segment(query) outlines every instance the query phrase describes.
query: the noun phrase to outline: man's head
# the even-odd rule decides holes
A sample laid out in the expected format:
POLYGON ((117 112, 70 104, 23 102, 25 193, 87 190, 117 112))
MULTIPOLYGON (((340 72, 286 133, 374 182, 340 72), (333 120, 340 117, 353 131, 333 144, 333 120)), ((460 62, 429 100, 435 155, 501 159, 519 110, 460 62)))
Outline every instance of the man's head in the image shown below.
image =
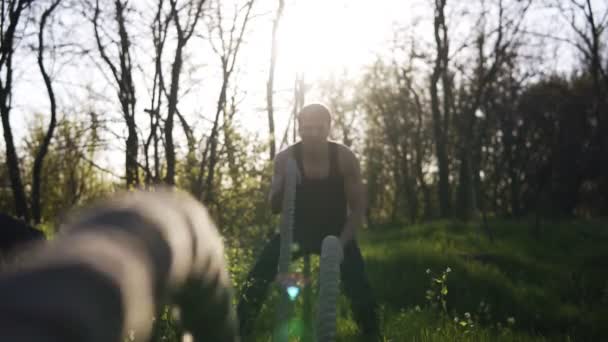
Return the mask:
POLYGON ((331 113, 327 107, 318 103, 315 103, 304 106, 298 115, 298 128, 300 137, 304 143, 321 143, 326 141, 329 136, 331 125, 331 113))

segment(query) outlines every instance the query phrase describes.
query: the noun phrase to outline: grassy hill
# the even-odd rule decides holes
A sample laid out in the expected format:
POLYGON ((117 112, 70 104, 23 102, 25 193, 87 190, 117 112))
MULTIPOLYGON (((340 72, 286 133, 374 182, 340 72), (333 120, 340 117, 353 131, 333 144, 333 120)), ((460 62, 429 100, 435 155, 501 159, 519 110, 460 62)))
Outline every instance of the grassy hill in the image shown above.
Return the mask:
MULTIPOLYGON (((367 271, 380 306, 383 331, 386 341, 599 341, 608 339, 608 225, 604 222, 545 222, 537 239, 530 233, 532 225, 526 222, 489 221, 496 240, 490 243, 478 223, 465 224, 456 222, 438 221, 425 224, 396 227, 385 227, 361 233, 359 238, 367 265, 367 271)), ((273 326, 276 296, 271 296, 262 309, 257 324, 257 341, 269 341, 273 326)), ((343 298, 340 303, 338 325, 339 341, 356 341, 357 331, 352 320, 348 301, 343 298)), ((301 299, 297 306, 292 328, 293 341, 298 341, 302 331, 301 299)), ((317 258, 313 258, 313 270, 317 269, 317 258)))

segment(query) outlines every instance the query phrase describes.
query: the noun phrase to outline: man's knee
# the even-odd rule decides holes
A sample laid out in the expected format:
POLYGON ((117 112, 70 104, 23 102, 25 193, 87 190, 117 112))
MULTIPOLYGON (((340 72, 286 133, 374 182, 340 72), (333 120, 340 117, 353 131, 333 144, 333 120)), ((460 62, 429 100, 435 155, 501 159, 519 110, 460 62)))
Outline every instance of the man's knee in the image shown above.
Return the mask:
POLYGON ((277 237, 275 236, 264 246, 261 253, 255 261, 253 266, 250 270, 246 279, 242 287, 243 296, 252 291, 255 292, 255 296, 260 291, 264 290, 269 282, 271 282, 276 275, 277 271, 277 264, 279 256, 279 244, 277 244, 277 237))

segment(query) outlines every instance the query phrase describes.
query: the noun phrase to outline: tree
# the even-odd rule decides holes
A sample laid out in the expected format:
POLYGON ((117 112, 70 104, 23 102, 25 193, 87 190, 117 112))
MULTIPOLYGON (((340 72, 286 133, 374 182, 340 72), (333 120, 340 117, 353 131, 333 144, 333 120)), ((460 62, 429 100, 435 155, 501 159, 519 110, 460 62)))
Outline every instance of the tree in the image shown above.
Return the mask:
POLYGON ((268 117, 269 133, 269 160, 272 161, 276 153, 275 131, 274 120, 274 106, 273 102, 274 94, 274 86, 275 70, 278 54, 278 49, 277 34, 284 8, 284 0, 278 0, 278 8, 274 19, 272 29, 272 35, 271 52, 269 74, 266 86, 266 96, 268 117))
POLYGON ((356 125, 357 121, 361 116, 358 110, 359 105, 353 95, 356 85, 354 80, 349 80, 345 70, 339 74, 331 73, 327 79, 319 81, 317 88, 322 95, 323 101, 330 107, 332 114, 332 135, 344 143, 347 147, 353 147, 356 125))
MULTIPOLYGON (((366 157, 375 160, 381 159, 388 172, 384 177, 391 179, 389 188, 392 203, 389 216, 392 222, 398 222, 405 219, 412 223, 417 220, 419 211, 418 188, 416 173, 416 151, 414 147, 417 112, 420 108, 415 98, 417 93, 410 90, 406 84, 411 75, 402 73, 402 68, 397 67, 395 63, 387 65, 379 61, 374 66, 365 78, 361 101, 363 106, 367 109, 368 119, 367 124, 378 130, 378 143, 384 147, 370 153, 378 155, 373 158, 369 155, 366 157)), ((378 198, 378 194, 369 194, 374 198, 378 198)), ((370 175, 372 183, 375 176, 370 175)), ((371 187, 377 187, 374 183, 371 187)))
MULTIPOLYGON (((401 76, 405 92, 409 93, 410 101, 412 101, 411 111, 416 114, 415 127, 415 131, 412 137, 412 141, 414 153, 414 164, 413 166, 416 179, 417 178, 419 187, 423 193, 423 200, 424 204, 423 215, 424 219, 429 219, 433 217, 433 208, 429 186, 426 180, 426 174, 424 171, 424 166, 429 164, 427 154, 431 141, 427 132, 429 130, 426 118, 428 115, 428 110, 423 104, 423 100, 421 96, 421 91, 416 89, 413 78, 410 74, 411 65, 409 69, 402 69, 401 76)), ((412 48, 411 55, 411 62, 416 54, 412 48)))
POLYGON ((43 13, 40 20, 38 36, 38 65, 46 87, 50 104, 50 120, 47 131, 35 157, 32 175, 32 189, 31 204, 34 224, 38 224, 41 220, 41 203, 40 193, 41 173, 43 169, 44 160, 47 154, 50 143, 53 136, 57 121, 56 104, 55 94, 52 81, 46 69, 44 62, 44 51, 45 47, 44 40, 44 33, 47 20, 62 0, 54 0, 48 8, 43 13))
POLYGON ((511 50, 516 46, 522 22, 532 1, 527 1, 522 4, 508 18, 503 0, 498 1, 496 28, 489 34, 485 32, 486 26, 486 11, 482 11, 481 17, 478 26, 480 30, 476 38, 477 62, 471 82, 461 107, 459 120, 460 126, 460 144, 459 148, 460 160, 459 183, 458 192, 459 216, 464 219, 470 219, 477 207, 475 197, 478 193, 479 183, 479 162, 481 155, 481 139, 484 135, 482 126, 478 126, 476 131, 476 118, 487 98, 487 91, 496 78, 497 74, 512 53, 511 50), (494 39, 491 51, 486 52, 486 44, 489 39, 494 39))
MULTIPOLYGON (((576 38, 568 41, 571 45, 575 47, 582 56, 583 64, 593 83, 593 98, 594 128, 592 133, 596 151, 594 159, 597 160, 595 173, 595 177, 599 182, 604 194, 608 193, 608 177, 604 177, 608 172, 608 137, 606 133, 608 129, 608 58, 605 42, 608 34, 606 30, 608 26, 608 7, 604 13, 598 13, 591 0, 580 1, 576 0, 569 0, 565 6, 563 2, 556 2, 557 7, 562 15, 568 22, 576 38), (583 17, 582 24, 577 18, 583 17)), ((608 196, 604 196, 604 202, 608 203, 608 196)), ((608 213, 608 205, 604 209, 604 214, 608 213)))
MULTIPOLYGON (((220 116, 223 115, 224 123, 224 133, 230 130, 230 119, 226 109, 227 101, 227 92, 231 77, 234 71, 239 50, 243 41, 243 37, 252 12, 251 11, 255 0, 249 0, 240 6, 235 5, 232 18, 229 22, 228 30, 224 27, 226 19, 223 13, 222 5, 219 1, 215 7, 215 15, 210 18, 212 22, 210 26, 212 34, 217 34, 217 43, 212 37, 211 41, 213 50, 219 58, 222 71, 222 81, 219 94, 216 105, 216 110, 213 123, 207 144, 204 151, 201 165, 200 174, 202 179, 203 170, 207 168, 204 188, 204 203, 210 203, 213 199, 213 191, 214 179, 217 166, 218 154, 218 146, 220 123, 220 116)), ((230 154, 231 149, 230 142, 230 136, 225 134, 225 141, 230 154)), ((234 170, 233 159, 229 157, 230 168, 234 170)))
MULTIPOLYGON (((113 188, 112 180, 123 182, 125 177, 116 175, 111 171, 100 166, 96 161, 100 151, 105 147, 99 136, 98 131, 99 125, 97 115, 92 111, 86 119, 75 119, 57 118, 56 127, 53 138, 53 144, 49 145, 45 158, 44 168, 40 176, 40 205, 41 221, 54 224, 61 220, 61 216, 76 205, 82 204, 110 192, 113 188)), ((24 164, 29 172, 33 172, 33 164, 39 152, 39 148, 47 135, 47 129, 43 123, 43 115, 38 115, 34 120, 25 139, 24 164)))
MULTIPOLYGON (((99 4, 99 0, 95 1, 94 15, 92 19, 97 47, 103 61, 110 70, 116 87, 117 94, 121 108, 123 118, 127 127, 127 131, 125 159, 125 164, 126 186, 131 187, 139 184, 138 160, 139 145, 135 115, 136 95, 133 77, 133 64, 131 54, 131 47, 132 43, 126 28, 126 21, 125 12, 127 11, 128 1, 114 0, 114 17, 117 27, 118 37, 117 50, 118 61, 113 61, 108 53, 107 49, 102 40, 100 25, 99 20, 101 12, 99 4)), ((112 37, 110 41, 115 41, 112 37)))
POLYGON ((449 163, 447 146, 448 142, 450 117, 452 102, 452 82, 449 69, 449 46, 448 29, 445 18, 445 9, 447 0, 435 0, 434 5, 434 35, 436 47, 436 54, 433 69, 430 80, 430 89, 433 129, 435 142, 435 146, 439 178, 438 196, 439 200, 439 216, 443 218, 450 216, 451 206, 449 176, 449 163), (438 85, 440 80, 443 94, 443 111, 441 105, 438 85))
POLYGON ((11 107, 13 96, 12 92, 13 88, 13 59, 15 50, 16 42, 19 38, 17 30, 19 22, 30 6, 33 0, 8 0, 1 3, 0 39, 0 112, 3 127, 6 153, 6 163, 11 183, 16 215, 29 221, 30 217, 27 201, 21 177, 21 171, 10 122, 11 107))
POLYGON ((156 10, 151 28, 154 51, 154 71, 150 101, 150 107, 143 110, 149 115, 150 125, 150 130, 148 136, 144 141, 144 158, 145 184, 158 183, 161 179, 161 159, 159 146, 162 134, 161 119, 161 111, 164 87, 164 83, 162 65, 162 58, 171 17, 169 16, 163 16, 164 0, 158 0, 156 10), (150 166, 150 146, 153 146, 152 159, 153 167, 150 166))
POLYGON ((164 130, 167 171, 165 178, 165 182, 172 185, 175 184, 175 148, 173 138, 173 128, 174 116, 179 114, 178 110, 180 78, 183 65, 183 58, 184 50, 193 35, 202 15, 204 0, 189 0, 183 5, 178 6, 177 0, 170 0, 170 8, 171 18, 176 31, 176 45, 174 58, 171 67, 171 81, 167 95, 168 107, 164 130))

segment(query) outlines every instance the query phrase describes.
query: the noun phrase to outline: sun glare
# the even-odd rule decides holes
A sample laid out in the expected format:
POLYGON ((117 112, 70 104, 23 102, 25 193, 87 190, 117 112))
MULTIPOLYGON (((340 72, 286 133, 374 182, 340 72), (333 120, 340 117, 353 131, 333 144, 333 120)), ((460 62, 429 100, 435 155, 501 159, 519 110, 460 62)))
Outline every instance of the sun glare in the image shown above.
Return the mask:
MULTIPOLYGON (((388 44, 393 38, 395 22, 408 22, 416 9, 413 5, 417 0, 379 0, 373 3, 363 0, 285 0, 285 7, 277 35, 278 57, 275 72, 274 90, 275 122, 277 132, 283 132, 287 126, 293 104, 293 86, 297 77, 304 77, 307 86, 314 88, 318 81, 324 80, 333 75, 343 75, 353 80, 361 75, 363 66, 372 64, 378 53, 386 52, 388 44)), ((251 66, 267 65, 269 50, 259 48, 271 37, 264 35, 258 35, 245 64, 251 66)), ((256 115, 245 119, 247 127, 254 132, 259 132, 263 137, 268 131, 265 109, 256 115)), ((267 69, 250 78, 250 89, 255 89, 261 83, 265 82, 267 69)), ((267 0, 264 9, 271 16, 276 10, 277 0, 267 0)), ((306 101, 322 100, 314 90, 306 94, 306 101)), ((259 98, 264 98, 262 93, 259 98)))
POLYGON ((371 6, 369 2, 357 1, 337 1, 310 0, 293 2, 285 12, 279 31, 278 38, 280 53, 278 69, 287 74, 303 73, 308 80, 318 79, 333 71, 352 71, 363 64, 371 58, 378 45, 390 38, 390 24, 391 16, 386 16, 390 10, 391 6, 378 6, 371 6))

